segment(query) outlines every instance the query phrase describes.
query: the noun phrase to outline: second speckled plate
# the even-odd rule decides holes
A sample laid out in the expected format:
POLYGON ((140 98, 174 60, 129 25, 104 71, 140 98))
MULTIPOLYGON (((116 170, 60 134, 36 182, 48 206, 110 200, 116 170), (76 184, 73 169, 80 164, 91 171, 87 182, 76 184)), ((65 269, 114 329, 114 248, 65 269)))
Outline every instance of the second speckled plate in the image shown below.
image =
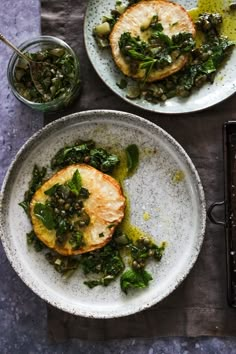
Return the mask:
POLYGON ((160 301, 171 293, 181 282, 186 276, 197 259, 203 240, 205 228, 205 205, 203 189, 197 172, 190 159, 181 146, 168 134, 164 130, 142 118, 128 113, 113 111, 98 110, 76 113, 51 123, 36 134, 28 141, 18 153, 7 174, 2 187, 2 205, 1 220, 2 228, 1 239, 7 255, 13 267, 25 283, 39 296, 53 305, 70 313, 87 317, 102 318, 108 318, 128 315, 142 310, 160 301), (19 204, 23 199, 32 175, 32 170, 35 163, 41 166, 47 166, 54 155, 61 147, 72 144, 80 139, 93 139, 100 146, 116 151, 123 151, 130 144, 134 143, 138 145, 140 152, 140 162, 137 172, 130 178, 124 180, 124 188, 130 202, 131 218, 131 223, 152 235, 158 244, 163 241, 167 241, 167 247, 161 263, 150 262, 147 269, 151 272, 153 279, 147 289, 132 291, 127 295, 121 292, 118 279, 107 287, 98 287, 91 289, 83 284, 84 276, 79 269, 68 281, 62 278, 45 259, 44 255, 27 246, 26 235, 31 229, 31 225, 25 213, 19 204), (182 176, 178 182, 174 176, 180 171, 182 176))
MULTIPOLYGON (((103 50, 99 49, 93 36, 93 28, 100 23, 103 16, 110 14, 110 10, 115 8, 116 0, 89 0, 85 17, 84 26, 84 35, 86 48, 89 58, 97 73, 107 86, 116 94, 131 104, 150 111, 155 112, 172 114, 187 113, 204 109, 214 105, 222 101, 232 95, 236 90, 236 49, 232 54, 222 68, 217 74, 213 84, 206 84, 200 89, 193 92, 189 98, 179 98, 175 97, 166 101, 165 103, 154 104, 143 99, 137 99, 131 100, 126 97, 126 89, 120 89, 117 85, 120 81, 124 77, 116 66, 111 55, 110 50, 103 50)), ((175 2, 179 3, 188 10, 197 6, 197 0, 181 0, 175 2)), ((128 82, 132 81, 128 78, 128 82)))

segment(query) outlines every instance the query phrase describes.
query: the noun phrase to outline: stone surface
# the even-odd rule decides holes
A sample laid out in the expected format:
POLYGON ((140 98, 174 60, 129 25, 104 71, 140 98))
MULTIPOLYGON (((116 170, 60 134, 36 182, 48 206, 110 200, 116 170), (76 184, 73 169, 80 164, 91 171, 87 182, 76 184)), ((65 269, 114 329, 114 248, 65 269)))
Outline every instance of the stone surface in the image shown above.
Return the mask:
MULTIPOLYGON (((236 354, 236 338, 231 338, 163 338, 158 338, 150 340, 144 339, 134 339, 105 342, 87 342, 76 339, 60 344, 53 344, 49 342, 47 336, 46 307, 44 302, 27 288, 12 269, 0 245, 0 322, 0 354, 29 353, 83 353, 100 354, 121 353, 137 354, 141 353, 156 354, 196 354, 200 353, 217 354, 236 354)), ((7 63, 12 51, 0 43, 0 104, 0 184, 13 157, 24 142, 43 125, 43 116, 27 108, 17 101, 9 90, 6 77, 7 63)), ((18 44, 29 38, 37 35, 40 30, 40 5, 38 0, 1 0, 1 6, 2 10, 0 14, 1 31, 11 40, 18 44)))

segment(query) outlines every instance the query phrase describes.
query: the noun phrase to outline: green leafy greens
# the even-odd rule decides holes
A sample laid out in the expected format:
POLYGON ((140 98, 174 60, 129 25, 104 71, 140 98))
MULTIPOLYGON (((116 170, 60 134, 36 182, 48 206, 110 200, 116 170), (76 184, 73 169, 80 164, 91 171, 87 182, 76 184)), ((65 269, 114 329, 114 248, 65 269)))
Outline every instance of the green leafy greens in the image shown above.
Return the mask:
POLYGON ((72 164, 79 163, 86 163, 103 172, 110 173, 113 171, 114 167, 119 164, 119 159, 116 155, 109 153, 103 148, 96 148, 94 141, 87 141, 63 148, 59 150, 52 160, 51 165, 53 169, 61 168, 72 164))
POLYGON ((128 174, 133 174, 136 169, 138 165, 139 161, 139 150, 137 146, 138 145, 132 144, 125 149, 127 161, 128 174))
POLYGON ((122 291, 123 291, 127 294, 129 289, 140 288, 146 288, 151 280, 152 280, 152 278, 151 274, 144 270, 138 271, 136 271, 132 269, 127 269, 122 275, 120 279, 120 283, 122 291))
POLYGON ((55 222, 52 209, 49 205, 40 203, 36 203, 34 207, 34 213, 37 218, 41 220, 44 225, 47 229, 51 230, 55 228, 55 222))
POLYGON ((24 200, 18 204, 25 210, 25 211, 28 216, 29 214, 29 208, 31 200, 33 196, 36 191, 42 184, 47 171, 45 167, 41 167, 43 168, 41 170, 36 164, 33 169, 32 176, 32 178, 29 184, 29 189, 25 192, 24 196, 24 200))
POLYGON ((74 173, 72 178, 67 184, 71 191, 73 193, 77 196, 78 196, 82 187, 82 183, 81 176, 78 170, 78 168, 74 173))
POLYGON ((140 69, 145 69, 145 76, 143 82, 145 83, 152 70, 155 70, 163 68, 171 64, 179 56, 183 53, 189 52, 195 47, 195 43, 190 33, 183 32, 170 37, 163 32, 163 28, 161 24, 157 22, 159 17, 153 15, 153 19, 150 23, 149 26, 142 30, 142 31, 151 29, 151 33, 148 42, 141 40, 139 36, 133 37, 129 31, 122 34, 119 40, 119 47, 123 57, 129 66, 130 72, 133 74, 137 74, 140 69))
MULTIPOLYGON (((84 284, 91 288, 98 286, 107 286, 119 276, 122 291, 127 294, 130 289, 146 287, 152 279, 151 275, 144 269, 149 259, 153 259, 160 262, 166 245, 157 246, 149 238, 140 238, 134 242, 120 229, 116 228, 117 224, 112 222, 106 227, 115 229, 112 240, 102 248, 87 253, 74 256, 63 256, 51 250, 45 254, 47 260, 62 276, 69 277, 80 266, 87 278, 84 284), (124 253, 128 256, 131 269, 125 270, 127 258, 123 258, 124 253)), ((45 204, 39 202, 34 205, 33 211, 36 218, 49 230, 54 230, 56 246, 61 248, 68 242, 73 250, 78 250, 86 244, 85 229, 90 223, 90 218, 84 207, 84 200, 89 198, 90 193, 82 184, 82 180, 79 169, 75 169, 71 179, 63 184, 56 183, 44 191, 46 198, 45 204)), ((90 141, 67 146, 59 150, 56 154, 51 163, 53 170, 75 163, 87 163, 103 171, 110 171, 119 163, 119 159, 116 155, 108 153, 105 149, 95 147, 94 142, 90 141)), ((35 192, 42 185, 46 172, 46 168, 41 170, 35 165, 33 172, 33 177, 30 184, 30 190, 25 194, 28 207, 35 192)), ((131 144, 126 149, 127 165, 129 174, 133 173, 139 164, 139 149, 135 144, 131 144)), ((27 244, 32 245, 37 252, 49 248, 38 239, 35 233, 32 231, 27 234, 27 244)), ((99 232, 98 237, 105 238, 105 232, 99 232)))

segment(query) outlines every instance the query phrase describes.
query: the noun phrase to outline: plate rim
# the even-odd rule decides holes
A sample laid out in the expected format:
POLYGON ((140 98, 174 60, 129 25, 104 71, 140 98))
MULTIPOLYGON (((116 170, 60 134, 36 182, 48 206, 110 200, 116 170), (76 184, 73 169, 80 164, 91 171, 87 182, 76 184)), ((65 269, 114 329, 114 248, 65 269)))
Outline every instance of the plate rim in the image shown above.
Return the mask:
POLYGON ((94 110, 87 110, 70 114, 52 122, 42 128, 30 137, 21 147, 13 159, 7 171, 1 188, 0 207, 0 237, 4 250, 11 265, 23 282, 37 295, 49 304, 54 306, 61 310, 65 311, 74 315, 78 315, 89 318, 96 318, 104 319, 121 317, 133 314, 144 310, 158 303, 171 294, 182 282, 187 276, 196 262, 202 246, 205 235, 206 223, 206 204, 204 190, 198 173, 190 157, 181 145, 167 132, 156 124, 144 118, 128 112, 114 110, 100 109, 96 109, 94 110), (79 118, 94 115, 105 115, 109 119, 110 114, 125 118, 126 116, 136 119, 143 123, 155 128, 157 130, 168 139, 171 144, 177 147, 178 151, 185 159, 195 180, 196 184, 197 193, 199 200, 199 208, 200 222, 198 232, 198 242, 192 255, 191 261, 181 274, 181 278, 168 288, 168 290, 161 299, 155 301, 155 299, 144 304, 128 309, 125 307, 111 314, 105 312, 104 314, 91 312, 85 308, 81 310, 73 304, 67 308, 68 303, 62 301, 54 300, 52 294, 48 293, 45 295, 41 288, 34 285, 31 278, 29 280, 27 272, 23 273, 19 271, 20 260, 16 260, 13 251, 7 247, 6 236, 10 235, 4 232, 5 223, 3 209, 5 192, 7 197, 7 191, 8 185, 11 181, 11 176, 14 171, 15 166, 18 162, 18 159, 26 153, 30 146, 33 145, 38 138, 51 131, 52 132, 54 127, 63 123, 69 122, 79 118))
MULTIPOLYGON (((96 65, 93 61, 92 56, 89 50, 89 46, 87 42, 86 29, 86 24, 88 20, 89 4, 94 0, 88 0, 84 17, 83 30, 84 43, 87 55, 92 66, 102 82, 117 96, 134 107, 136 107, 146 111, 158 114, 168 114, 172 116, 177 116, 182 114, 186 115, 191 113, 200 112, 204 110, 208 109, 219 104, 223 102, 234 95, 236 92, 236 85, 232 85, 232 87, 229 94, 219 100, 215 101, 211 103, 195 109, 187 110, 179 112, 167 111, 160 111, 158 110, 145 107, 137 103, 135 103, 135 100, 129 99, 125 96, 123 96, 110 85, 109 84, 107 80, 103 80, 103 78, 99 70, 99 65, 96 65)), ((155 106, 158 107, 158 104, 155 106)), ((182 104, 184 105, 184 101, 182 104)))

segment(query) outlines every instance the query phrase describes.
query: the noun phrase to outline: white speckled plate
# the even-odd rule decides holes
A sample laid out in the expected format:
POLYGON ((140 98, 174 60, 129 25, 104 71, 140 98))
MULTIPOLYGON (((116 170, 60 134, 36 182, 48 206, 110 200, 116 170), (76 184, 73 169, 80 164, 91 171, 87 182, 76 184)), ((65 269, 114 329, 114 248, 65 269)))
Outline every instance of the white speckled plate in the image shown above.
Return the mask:
POLYGON ((108 318, 128 315, 144 309, 160 301, 173 291, 187 275, 196 260, 202 244, 205 230, 205 208, 204 193, 198 174, 190 159, 183 149, 173 138, 160 128, 144 119, 129 113, 99 110, 76 113, 51 123, 36 134, 22 147, 9 169, 2 187, 2 201, 1 222, 2 228, 1 239, 7 255, 13 267, 25 283, 39 296, 53 305, 65 311, 82 316, 98 318, 108 318), (130 201, 131 209, 131 223, 151 234, 155 238, 156 242, 167 241, 166 251, 160 263, 149 263, 148 270, 153 274, 153 280, 147 289, 134 291, 126 296, 120 289, 119 280, 105 288, 99 286, 91 290, 83 284, 84 278, 80 269, 68 280, 63 280, 45 260, 44 255, 36 252, 26 244, 26 232, 31 231, 31 225, 23 210, 17 203, 23 200, 24 192, 28 187, 33 167, 36 162, 40 166, 48 165, 55 152, 66 144, 71 144, 79 139, 92 139, 100 146, 122 150, 131 143, 136 143, 139 147, 141 154, 139 168, 133 177, 126 180, 124 187, 130 201), (179 170, 183 171, 185 179, 178 183, 173 183, 173 175, 179 170), (149 215, 150 219, 145 221, 145 215, 149 215))
MULTIPOLYGON (((86 48, 89 58, 97 73, 104 82, 115 93, 128 102, 134 105, 147 110, 155 112, 172 114, 187 113, 204 109, 214 105, 222 101, 232 95, 236 90, 236 49, 232 54, 227 62, 218 73, 213 84, 205 84, 200 90, 196 90, 189 98, 173 98, 168 100, 164 103, 159 104, 155 104, 142 99, 131 100, 126 97, 126 90, 120 89, 117 85, 123 76, 115 64, 111 56, 110 50, 103 50, 99 49, 92 34, 94 26, 101 23, 102 16, 109 14, 111 9, 113 9, 117 0, 89 0, 84 23, 84 35, 86 48)), ((183 0, 175 2, 179 3, 187 9, 191 9, 197 6, 197 0, 183 0)))

